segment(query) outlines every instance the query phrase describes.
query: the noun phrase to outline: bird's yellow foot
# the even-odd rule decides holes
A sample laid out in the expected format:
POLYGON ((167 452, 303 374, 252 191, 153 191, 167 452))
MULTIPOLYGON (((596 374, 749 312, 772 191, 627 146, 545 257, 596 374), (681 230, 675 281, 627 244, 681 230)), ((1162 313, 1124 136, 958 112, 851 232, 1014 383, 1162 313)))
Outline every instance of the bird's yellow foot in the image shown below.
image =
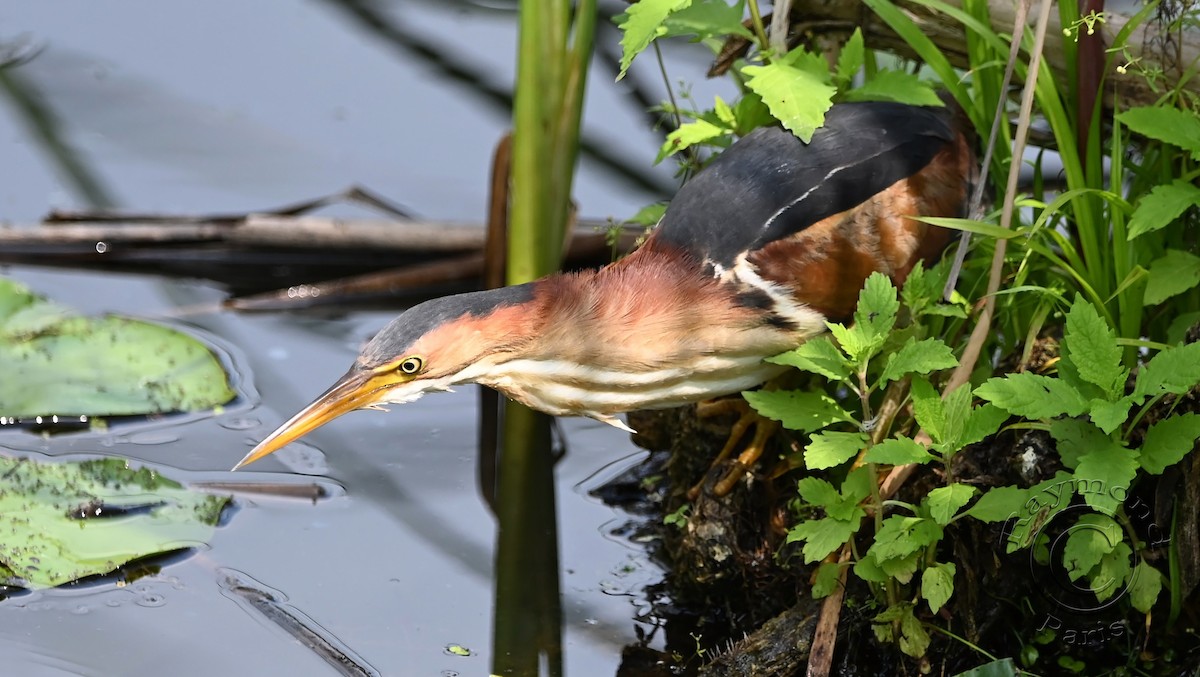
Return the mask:
MULTIPOLYGON (((734 461, 729 469, 713 486, 712 494, 719 498, 730 493, 736 484, 761 456, 768 442, 778 429, 779 423, 763 417, 753 410, 746 401, 740 398, 730 398, 721 400, 700 402, 697 406, 697 417, 702 418, 710 418, 732 412, 739 413, 739 417, 732 426, 727 441, 711 466, 715 468, 729 458, 738 447, 740 441, 750 427, 754 427, 754 433, 750 441, 734 461)), ((691 488, 688 493, 689 500, 697 500, 706 480, 702 478, 700 482, 691 488)))

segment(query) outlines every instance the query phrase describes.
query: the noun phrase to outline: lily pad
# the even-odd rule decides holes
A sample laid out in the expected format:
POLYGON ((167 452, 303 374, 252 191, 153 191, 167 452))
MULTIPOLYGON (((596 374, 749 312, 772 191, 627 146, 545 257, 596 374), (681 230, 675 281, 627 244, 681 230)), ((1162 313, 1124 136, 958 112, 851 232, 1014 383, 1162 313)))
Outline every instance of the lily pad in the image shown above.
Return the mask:
POLYGON ((0 417, 31 418, 37 416, 102 416, 135 415, 207 409, 226 403, 235 396, 221 362, 206 345, 181 331, 146 321, 113 315, 88 318, 35 294, 18 283, 0 277, 0 361, 6 372, 0 383, 0 417))
POLYGON ((123 459, 113 458, 78 462, 44 463, 32 460, 0 457, 0 576, 7 578, 7 583, 27 588, 52 587, 93 575, 109 573, 128 562, 149 556, 206 544, 229 498, 192 491, 148 468, 131 469, 123 459))

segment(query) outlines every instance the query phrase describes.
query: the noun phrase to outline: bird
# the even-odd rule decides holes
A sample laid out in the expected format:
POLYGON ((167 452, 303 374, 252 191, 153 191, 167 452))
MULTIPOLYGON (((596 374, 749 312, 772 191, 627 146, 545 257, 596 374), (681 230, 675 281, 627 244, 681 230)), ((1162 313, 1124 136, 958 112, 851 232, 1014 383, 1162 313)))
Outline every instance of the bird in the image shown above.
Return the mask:
POLYGON ((379 331, 335 384, 255 446, 233 469, 255 462, 347 412, 411 402, 426 394, 470 383, 483 384, 526 406, 556 416, 584 416, 633 432, 617 415, 634 410, 676 407, 752 389, 781 374, 785 367, 764 361, 827 331, 828 322, 849 320, 866 277, 878 270, 900 285, 916 264, 935 260, 951 240, 951 232, 912 217, 964 217, 976 165, 966 117, 949 106, 915 106, 885 101, 834 104, 807 144, 780 126, 759 128, 736 141, 680 188, 649 237, 631 254, 598 269, 553 274, 525 284, 435 298, 409 308, 379 331))

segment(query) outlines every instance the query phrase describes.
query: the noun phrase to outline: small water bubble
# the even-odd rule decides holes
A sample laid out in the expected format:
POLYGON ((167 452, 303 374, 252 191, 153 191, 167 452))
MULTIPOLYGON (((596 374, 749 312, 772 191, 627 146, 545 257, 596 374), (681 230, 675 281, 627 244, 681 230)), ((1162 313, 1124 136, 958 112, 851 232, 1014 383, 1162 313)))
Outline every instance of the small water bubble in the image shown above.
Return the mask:
POLYGON ((121 606, 122 602, 118 599, 114 598, 113 599, 109 599, 104 602, 107 607, 114 608, 121 606))
POLYGON ((143 607, 159 607, 164 605, 166 601, 165 596, 158 594, 146 594, 139 597, 135 600, 136 604, 143 607))
POLYGON ((108 248, 108 244, 102 241, 98 241, 95 246, 96 252, 99 254, 103 254, 107 252, 108 248))

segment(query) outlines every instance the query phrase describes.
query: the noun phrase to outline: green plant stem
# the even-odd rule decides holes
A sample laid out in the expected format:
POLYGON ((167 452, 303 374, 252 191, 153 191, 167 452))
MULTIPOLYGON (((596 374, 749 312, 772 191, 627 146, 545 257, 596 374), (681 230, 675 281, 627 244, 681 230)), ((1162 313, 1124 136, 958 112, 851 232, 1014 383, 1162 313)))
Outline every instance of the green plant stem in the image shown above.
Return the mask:
POLYGON ((770 44, 761 15, 760 9, 757 0, 749 0, 748 5, 756 37, 759 43, 759 50, 765 55, 770 54, 770 44))

